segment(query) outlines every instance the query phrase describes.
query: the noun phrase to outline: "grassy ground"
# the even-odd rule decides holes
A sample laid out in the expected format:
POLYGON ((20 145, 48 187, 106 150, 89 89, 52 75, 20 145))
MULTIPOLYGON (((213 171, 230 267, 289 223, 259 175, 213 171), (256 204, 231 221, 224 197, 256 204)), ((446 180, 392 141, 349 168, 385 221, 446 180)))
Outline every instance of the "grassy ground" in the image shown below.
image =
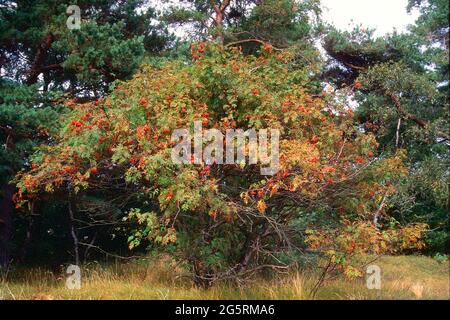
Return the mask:
MULTIPOLYGON (((259 279, 244 285, 219 284, 207 289, 196 288, 186 278, 179 277, 183 272, 166 261, 151 262, 142 261, 108 266, 90 265, 84 267, 82 275, 82 288, 78 290, 70 290, 65 287, 65 274, 58 276, 48 271, 40 269, 13 270, 0 281, 0 299, 311 299, 309 292, 317 277, 310 273, 294 273, 287 275, 281 275, 273 279, 259 279)), ((364 279, 350 280, 340 278, 326 282, 317 294, 316 299, 450 299, 449 262, 438 262, 431 258, 420 256, 400 256, 396 257, 383 257, 375 262, 382 269, 382 290, 367 290, 364 279)))

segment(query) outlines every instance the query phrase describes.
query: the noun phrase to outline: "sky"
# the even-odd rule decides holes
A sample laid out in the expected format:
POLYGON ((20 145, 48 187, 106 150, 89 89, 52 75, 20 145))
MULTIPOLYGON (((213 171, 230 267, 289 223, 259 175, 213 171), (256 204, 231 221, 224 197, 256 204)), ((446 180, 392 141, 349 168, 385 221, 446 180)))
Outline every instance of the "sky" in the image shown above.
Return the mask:
POLYGON ((407 13, 406 8, 408 0, 322 0, 322 4, 325 9, 323 13, 324 20, 335 25, 338 29, 345 30, 352 30, 352 26, 361 24, 366 28, 376 28, 375 36, 381 36, 386 33, 391 32, 396 28, 399 31, 406 31, 406 26, 413 23, 417 17, 417 12, 407 13))
MULTIPOLYGON (((417 10, 408 15, 406 8, 409 0, 320 0, 324 9, 322 17, 324 20, 334 25, 339 29, 344 30, 352 30, 354 25, 361 25, 366 28, 376 28, 375 36, 382 36, 387 33, 391 32, 395 29, 400 32, 405 32, 408 24, 413 24, 418 16, 417 10)), ((159 8, 168 3, 175 4, 179 3, 179 0, 152 0, 148 1, 159 8)), ((172 30, 179 36, 183 36, 186 33, 179 27, 172 30)))
MULTIPOLYGON (((400 32, 405 32, 408 24, 413 24, 418 16, 417 10, 408 15, 406 8, 409 0, 320 0, 324 8, 323 15, 324 20, 334 25, 339 29, 344 30, 352 30, 353 26, 361 24, 366 28, 376 28, 375 36, 381 36, 387 33, 391 32, 395 29, 400 32)), ((152 3, 158 3, 160 7, 162 3, 178 3, 178 0, 151 0, 152 3)), ((185 32, 179 28, 174 30, 177 35, 182 36, 185 32)))

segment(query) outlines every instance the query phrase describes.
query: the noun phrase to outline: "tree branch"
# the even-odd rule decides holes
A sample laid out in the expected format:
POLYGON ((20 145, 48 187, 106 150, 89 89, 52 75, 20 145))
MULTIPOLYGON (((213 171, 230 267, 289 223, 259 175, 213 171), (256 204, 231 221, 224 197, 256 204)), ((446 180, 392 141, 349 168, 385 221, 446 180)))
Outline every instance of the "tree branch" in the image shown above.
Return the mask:
POLYGON ((42 65, 52 44, 54 40, 53 34, 50 31, 44 38, 38 48, 37 53, 33 61, 30 69, 28 75, 26 82, 28 84, 33 84, 37 82, 39 76, 42 71, 42 65))
MULTIPOLYGON (((404 109, 398 96, 391 92, 387 91, 386 93, 388 97, 390 97, 394 104, 396 108, 398 114, 404 118, 412 121, 419 125, 420 127, 425 128, 428 126, 428 122, 410 113, 409 113, 404 109)), ((446 140, 450 141, 450 137, 445 133, 440 131, 437 132, 438 135, 446 140)))
POLYGON ((40 68, 40 72, 44 72, 52 70, 61 69, 63 68, 61 64, 59 63, 55 64, 53 64, 41 67, 40 68))
MULTIPOLYGON (((257 43, 261 45, 266 45, 264 44, 268 43, 261 40, 254 38, 250 38, 252 39, 246 39, 233 42, 228 43, 225 47, 229 47, 241 44, 248 43, 257 43)), ((282 51, 282 49, 276 48, 272 46, 273 49, 275 50, 282 51)))

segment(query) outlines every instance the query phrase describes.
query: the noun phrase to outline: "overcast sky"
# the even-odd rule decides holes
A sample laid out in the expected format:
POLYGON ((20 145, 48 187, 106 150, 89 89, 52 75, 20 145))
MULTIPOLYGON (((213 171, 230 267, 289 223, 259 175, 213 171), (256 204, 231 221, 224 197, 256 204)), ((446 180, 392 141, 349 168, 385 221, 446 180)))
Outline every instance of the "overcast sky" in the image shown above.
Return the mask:
POLYGON ((326 8, 323 13, 323 19, 333 24, 338 28, 342 30, 348 30, 353 29, 352 26, 361 24, 365 27, 376 28, 376 35, 379 36, 393 31, 395 27, 398 31, 405 31, 408 24, 413 24, 418 15, 415 11, 411 15, 407 13, 406 8, 408 0, 322 0, 322 4, 326 8))
MULTIPOLYGON (((326 21, 334 25, 339 29, 344 30, 352 30, 353 26, 362 24, 363 27, 376 29, 375 36, 381 36, 396 29, 400 32, 405 32, 408 24, 413 24, 418 16, 417 11, 413 11, 412 14, 407 14, 406 8, 409 0, 320 0, 324 9, 322 18, 326 21)), ((162 7, 161 3, 168 3, 177 4, 180 0, 148 0, 158 8, 162 7)), ((178 27, 172 30, 179 36, 185 35, 183 29, 178 27)))

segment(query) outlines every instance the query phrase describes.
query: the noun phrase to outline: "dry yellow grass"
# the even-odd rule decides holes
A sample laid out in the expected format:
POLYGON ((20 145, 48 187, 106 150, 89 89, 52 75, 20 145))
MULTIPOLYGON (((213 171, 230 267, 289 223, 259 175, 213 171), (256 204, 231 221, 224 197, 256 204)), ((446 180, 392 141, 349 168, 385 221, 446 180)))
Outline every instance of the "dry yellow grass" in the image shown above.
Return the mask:
MULTIPOLYGON (((208 289, 197 288, 185 277, 183 271, 167 259, 154 261, 143 261, 105 266, 91 264, 84 267, 82 273, 82 286, 80 290, 70 290, 65 287, 65 274, 57 275, 42 269, 12 270, 7 280, 0 281, 0 299, 35 299, 40 300, 63 299, 206 299, 310 299, 309 292, 316 279, 315 273, 304 273, 294 272, 288 275, 281 275, 271 279, 260 278, 244 285, 225 283, 218 284, 208 289)), ((449 262, 440 263, 428 257, 416 256, 402 256, 398 257, 384 257, 375 262, 382 269, 382 290, 368 290, 363 279, 351 280, 340 278, 326 282, 317 295, 315 299, 449 299, 449 262)))

